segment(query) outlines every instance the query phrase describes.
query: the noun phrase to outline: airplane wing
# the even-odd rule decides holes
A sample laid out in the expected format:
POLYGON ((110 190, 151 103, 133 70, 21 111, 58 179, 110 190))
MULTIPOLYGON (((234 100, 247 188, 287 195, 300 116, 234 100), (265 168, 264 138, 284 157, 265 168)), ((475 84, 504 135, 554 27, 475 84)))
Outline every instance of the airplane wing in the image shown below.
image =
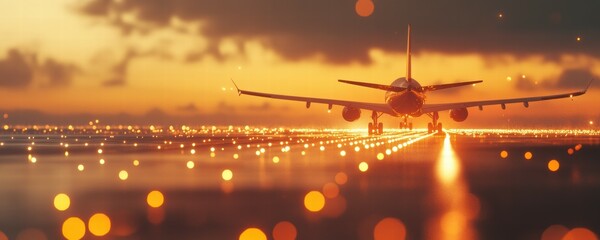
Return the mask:
POLYGON ((261 97, 278 99, 294 101, 303 102, 307 103, 307 107, 311 103, 327 104, 331 106, 335 105, 342 106, 352 107, 361 109, 374 111, 388 114, 392 116, 398 116, 389 105, 382 103, 374 103, 360 102, 341 100, 308 97, 296 96, 274 94, 250 91, 240 89, 236 86, 239 95, 249 95, 261 97))
POLYGON ((566 98, 570 98, 581 95, 585 94, 591 84, 592 81, 590 81, 585 89, 578 91, 567 93, 553 95, 539 96, 535 97, 513 98, 509 99, 487 100, 481 101, 459 102, 454 103, 432 104, 424 104, 422 108, 422 114, 460 108, 479 107, 481 110, 483 106, 490 105, 500 105, 505 109, 505 104, 518 103, 523 103, 527 107, 529 106, 529 102, 541 101, 555 99, 566 98))

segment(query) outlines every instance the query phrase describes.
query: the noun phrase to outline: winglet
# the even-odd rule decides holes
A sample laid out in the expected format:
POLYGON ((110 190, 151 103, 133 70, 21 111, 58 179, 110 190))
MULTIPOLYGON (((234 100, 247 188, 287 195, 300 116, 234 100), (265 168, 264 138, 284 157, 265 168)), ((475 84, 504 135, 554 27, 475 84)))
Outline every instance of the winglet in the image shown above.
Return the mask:
POLYGON ((242 92, 232 78, 231 79, 231 80, 237 91, 239 96, 241 96, 242 92))
POLYGON ((589 88, 594 80, 592 77, 588 83, 586 87, 583 91, 583 93, 586 93, 589 88))

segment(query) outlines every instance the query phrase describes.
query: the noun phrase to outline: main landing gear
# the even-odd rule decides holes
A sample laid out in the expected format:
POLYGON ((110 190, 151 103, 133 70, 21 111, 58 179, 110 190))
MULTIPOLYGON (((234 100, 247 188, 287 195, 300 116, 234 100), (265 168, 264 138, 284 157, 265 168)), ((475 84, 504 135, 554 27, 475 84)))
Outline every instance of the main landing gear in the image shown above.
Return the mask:
POLYGON ((427 114, 432 118, 432 122, 428 123, 428 133, 432 133, 437 131, 438 134, 442 134, 442 123, 440 123, 438 122, 439 118, 438 112, 434 112, 431 114, 427 114))
POLYGON ((413 129, 413 125, 411 121, 409 124, 408 119, 409 116, 404 114, 403 119, 400 123, 399 128, 402 129, 406 129, 411 130, 413 129))
POLYGON ((369 135, 379 135, 383 133, 383 123, 379 122, 378 123, 378 118, 382 116, 382 114, 378 114, 377 112, 373 111, 371 117, 373 121, 373 122, 368 124, 368 131, 369 135))

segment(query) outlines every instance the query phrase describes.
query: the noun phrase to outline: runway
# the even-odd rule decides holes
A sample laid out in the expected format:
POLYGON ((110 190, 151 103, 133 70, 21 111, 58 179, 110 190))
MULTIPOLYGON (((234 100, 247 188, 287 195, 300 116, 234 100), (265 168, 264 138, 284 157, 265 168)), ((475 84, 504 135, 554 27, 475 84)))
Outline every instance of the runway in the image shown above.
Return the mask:
POLYGON ((175 127, 101 126, 11 127, 0 131, 0 239, 232 239, 390 239, 524 239, 569 239, 574 236, 580 239, 596 239, 600 231, 600 132, 592 130, 446 130, 441 134, 430 134, 422 130, 409 131, 388 129, 382 136, 368 136, 364 129, 304 129, 237 127, 175 127))

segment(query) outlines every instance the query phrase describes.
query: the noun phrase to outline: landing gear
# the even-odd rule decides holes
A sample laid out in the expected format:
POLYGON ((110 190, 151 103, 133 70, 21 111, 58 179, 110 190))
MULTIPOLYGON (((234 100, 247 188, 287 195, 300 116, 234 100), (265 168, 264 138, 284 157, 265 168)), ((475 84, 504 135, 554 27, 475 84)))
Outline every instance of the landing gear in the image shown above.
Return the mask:
POLYGON ((377 112, 373 111, 372 114, 371 119, 372 117, 373 122, 368 124, 368 131, 369 135, 379 135, 383 133, 383 123, 378 122, 378 118, 383 114, 377 114, 377 112))
POLYGON ((399 128, 401 129, 405 129, 412 130, 413 128, 413 124, 408 122, 408 115, 404 115, 403 118, 403 119, 400 123, 399 128))
POLYGON ((442 128, 442 123, 440 123, 438 122, 439 118, 438 112, 434 112, 431 114, 427 114, 432 118, 432 122, 428 123, 428 133, 438 132, 436 133, 441 134, 443 133, 442 128))

